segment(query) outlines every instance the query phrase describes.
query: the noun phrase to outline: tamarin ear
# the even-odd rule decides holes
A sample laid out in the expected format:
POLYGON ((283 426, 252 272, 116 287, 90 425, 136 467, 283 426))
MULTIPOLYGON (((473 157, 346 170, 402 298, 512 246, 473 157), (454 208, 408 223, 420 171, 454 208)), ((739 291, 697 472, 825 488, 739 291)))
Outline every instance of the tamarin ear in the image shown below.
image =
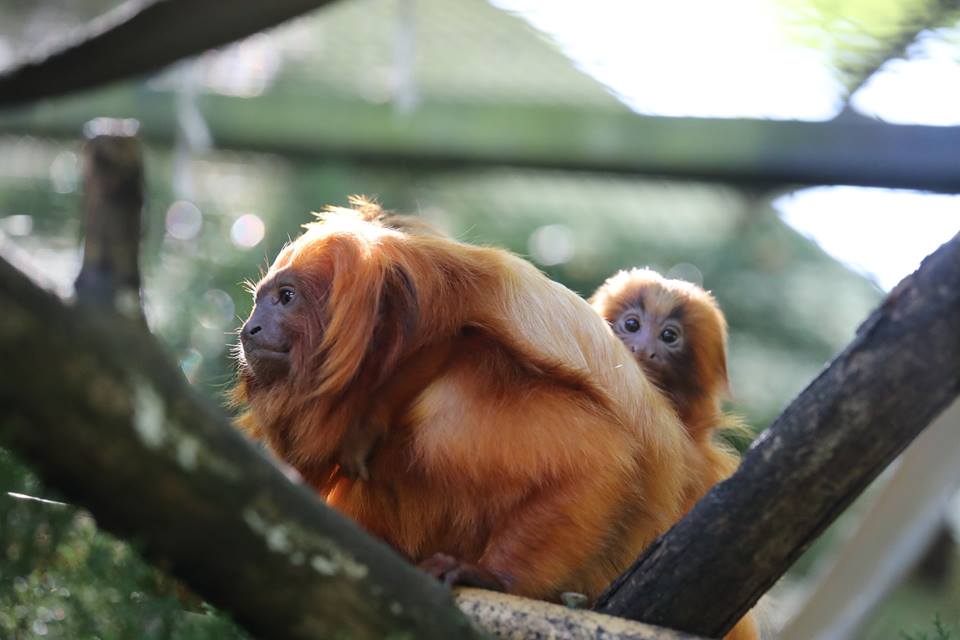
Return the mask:
POLYGON ((410 276, 402 266, 392 265, 385 274, 377 308, 377 318, 365 357, 378 367, 380 371, 385 373, 393 370, 414 340, 418 324, 419 312, 416 291, 410 276))
POLYGON ((364 253, 361 247, 345 238, 329 243, 328 255, 333 266, 333 282, 325 305, 327 319, 321 347, 321 382, 315 394, 333 393, 345 388, 355 377, 363 361, 358 355, 368 353, 380 317, 379 308, 385 281, 385 272, 382 264, 364 253))

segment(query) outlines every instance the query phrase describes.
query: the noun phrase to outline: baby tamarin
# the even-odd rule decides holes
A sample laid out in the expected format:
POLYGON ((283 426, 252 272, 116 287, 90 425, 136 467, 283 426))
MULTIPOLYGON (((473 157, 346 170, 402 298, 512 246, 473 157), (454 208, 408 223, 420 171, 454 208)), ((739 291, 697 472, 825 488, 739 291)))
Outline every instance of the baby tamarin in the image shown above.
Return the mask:
MULTIPOLYGON (((634 268, 611 276, 590 298, 591 305, 611 326, 615 334, 630 350, 648 378, 669 398, 694 446, 685 477, 684 510, 689 511, 714 485, 730 476, 738 465, 738 458, 729 448, 712 440, 717 430, 740 429, 739 419, 721 411, 721 400, 729 388, 726 361, 727 323, 713 295, 696 285, 685 281, 664 278, 652 270, 634 268)), ((759 637, 754 613, 747 613, 726 636, 726 640, 750 640, 759 637)))
POLYGON ((727 327, 725 318, 713 296, 697 285, 684 281, 665 278, 651 269, 636 269, 621 271, 608 279, 590 298, 591 305, 611 326, 615 334, 630 350, 645 373, 670 399, 687 432, 697 445, 701 460, 691 479, 687 495, 687 508, 691 507, 712 485, 730 475, 737 465, 737 457, 726 448, 712 440, 715 431, 739 426, 738 419, 721 411, 721 400, 728 391, 726 356, 727 327))

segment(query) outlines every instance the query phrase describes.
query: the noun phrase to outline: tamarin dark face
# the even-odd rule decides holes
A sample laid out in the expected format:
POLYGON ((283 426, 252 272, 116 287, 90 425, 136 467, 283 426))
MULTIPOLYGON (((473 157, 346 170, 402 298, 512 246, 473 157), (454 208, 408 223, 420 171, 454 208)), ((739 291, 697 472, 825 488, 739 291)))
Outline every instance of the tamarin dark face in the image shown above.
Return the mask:
POLYGON ((657 291, 647 291, 648 295, 639 297, 635 304, 624 309, 611 324, 615 333, 631 351, 636 359, 657 379, 669 378, 669 373, 677 371, 682 362, 685 351, 686 339, 683 321, 684 308, 682 303, 675 306, 670 299, 657 295, 657 291))
POLYGON ((615 334, 633 354, 635 359, 652 381, 669 394, 678 410, 684 415, 697 409, 697 405, 713 406, 727 387, 726 360, 726 322, 714 298, 705 290, 689 282, 667 279, 648 269, 633 269, 619 272, 607 280, 591 297, 592 306, 610 325, 615 334))
POLYGON ((285 376, 290 367, 290 353, 293 342, 290 319, 297 313, 302 302, 295 285, 275 278, 261 284, 257 289, 254 307, 250 316, 240 331, 240 338, 243 360, 258 380, 268 383, 285 376))
POLYGON ((254 286, 249 287, 254 295, 254 307, 240 331, 240 366, 260 386, 271 385, 287 378, 293 369, 302 375, 304 366, 314 347, 308 337, 315 336, 314 342, 322 338, 322 317, 327 282, 326 267, 313 269, 319 276, 307 279, 292 263, 292 249, 286 247, 267 274, 254 286))

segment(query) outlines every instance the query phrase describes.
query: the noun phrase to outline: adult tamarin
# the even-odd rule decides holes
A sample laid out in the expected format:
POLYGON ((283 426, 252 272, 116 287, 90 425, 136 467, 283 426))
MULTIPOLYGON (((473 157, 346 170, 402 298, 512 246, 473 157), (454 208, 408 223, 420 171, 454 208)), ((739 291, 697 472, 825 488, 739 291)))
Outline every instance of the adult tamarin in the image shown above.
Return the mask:
POLYGON ((501 250, 466 245, 434 233, 389 222, 377 206, 357 199, 353 209, 329 209, 283 250, 255 289, 255 307, 241 331, 240 374, 234 397, 245 408, 239 424, 298 470, 328 502, 447 584, 471 584, 554 601, 565 590, 596 596, 682 514, 693 446, 668 399, 656 390, 606 324, 582 299, 520 258, 501 250), (350 476, 367 472, 357 455, 374 438, 380 440, 365 481, 350 476))

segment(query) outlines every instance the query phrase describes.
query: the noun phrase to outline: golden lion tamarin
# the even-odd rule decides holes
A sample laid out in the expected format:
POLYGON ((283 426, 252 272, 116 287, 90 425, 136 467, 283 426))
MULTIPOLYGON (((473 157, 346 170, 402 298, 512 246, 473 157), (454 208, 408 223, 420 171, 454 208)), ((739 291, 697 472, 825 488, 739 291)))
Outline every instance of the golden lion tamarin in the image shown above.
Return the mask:
POLYGON ((635 269, 619 272, 607 280, 590 298, 591 304, 600 315, 609 322, 614 332, 630 350, 647 375, 668 395, 691 436, 698 440, 709 437, 722 420, 720 401, 728 389, 726 346, 727 327, 724 316, 712 295, 693 283, 665 278, 651 269, 635 269))
MULTIPOLYGON (((730 448, 713 440, 718 431, 740 429, 740 420, 722 411, 721 402, 729 388, 726 356, 727 322, 714 297, 699 286, 680 280, 668 279, 649 269, 632 269, 619 272, 607 280, 590 298, 591 305, 610 325, 616 336, 626 345, 647 375, 671 401, 694 445, 693 454, 685 482, 684 511, 688 511, 712 486, 730 476, 738 465, 738 458, 730 448)), ((757 637, 753 615, 748 615, 728 634, 728 639, 757 637)))
POLYGON ((714 442, 713 437, 718 430, 737 427, 740 421, 722 411, 721 402, 728 389, 726 345, 727 327, 725 318, 713 296, 693 283, 665 278, 652 270, 634 268, 611 276, 589 299, 593 307, 611 326, 616 336, 624 342, 648 376, 669 398, 703 459, 696 467, 699 471, 690 475, 694 485, 689 507, 715 483, 729 476, 738 464, 737 457, 725 447, 714 442))
POLYGON ((256 288, 255 306, 241 333, 242 357, 235 399, 246 408, 238 423, 252 436, 263 440, 320 492, 326 501, 445 582, 484 586, 555 601, 564 590, 596 596, 681 514, 689 440, 668 401, 654 389, 599 316, 577 295, 545 277, 529 263, 501 250, 466 245, 437 234, 403 231, 384 222, 379 207, 357 200, 354 209, 330 209, 282 251, 256 288), (372 431, 381 441, 369 464, 369 481, 354 481, 341 467, 342 450, 354 434, 372 431))

